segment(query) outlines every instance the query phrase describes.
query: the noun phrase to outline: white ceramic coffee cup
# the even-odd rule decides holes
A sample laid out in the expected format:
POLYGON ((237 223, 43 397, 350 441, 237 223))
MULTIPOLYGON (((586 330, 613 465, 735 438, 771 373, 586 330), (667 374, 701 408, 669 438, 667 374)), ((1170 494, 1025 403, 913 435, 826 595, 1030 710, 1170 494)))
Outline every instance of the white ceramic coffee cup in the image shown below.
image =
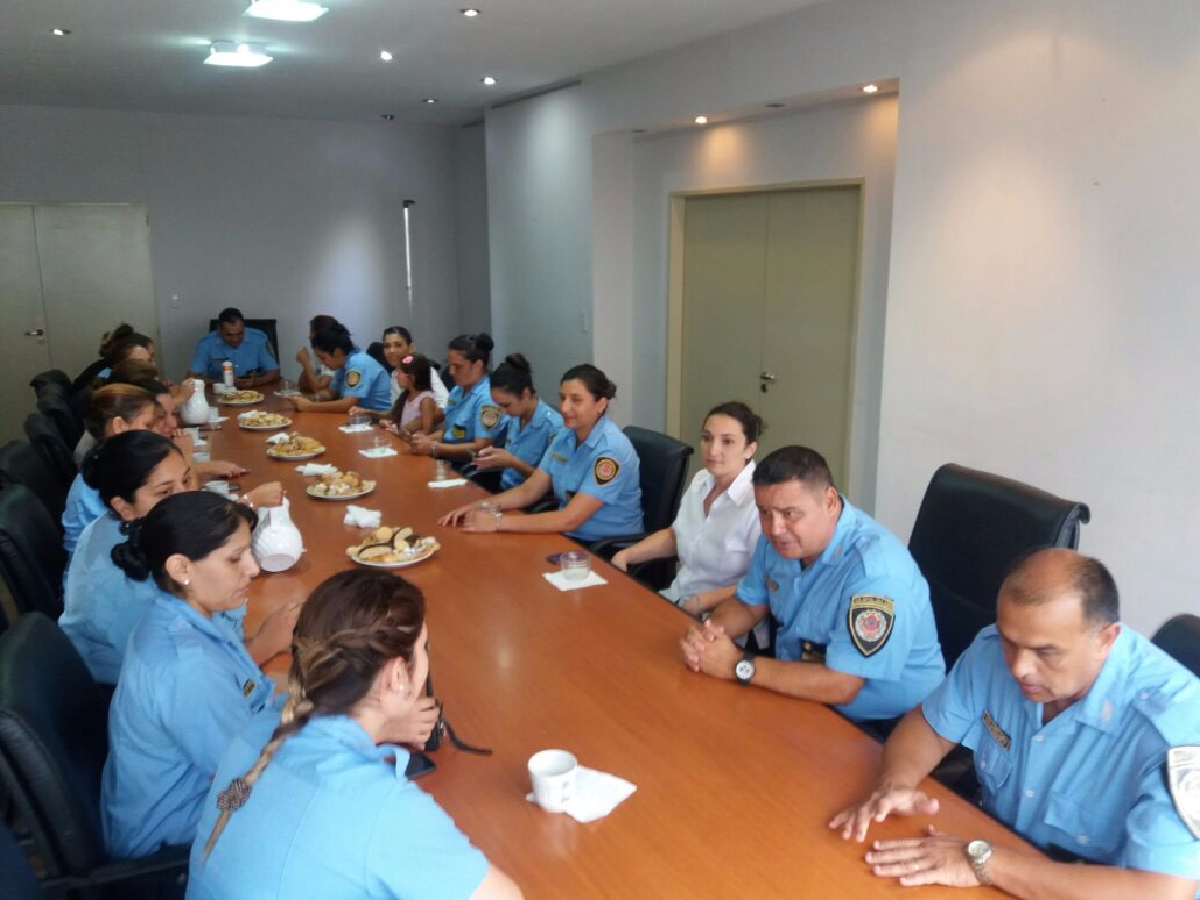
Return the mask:
POLYGON ((568 751, 555 749, 536 752, 528 761, 528 768, 533 787, 534 798, 538 805, 548 812, 563 813, 574 798, 578 766, 575 756, 568 751))

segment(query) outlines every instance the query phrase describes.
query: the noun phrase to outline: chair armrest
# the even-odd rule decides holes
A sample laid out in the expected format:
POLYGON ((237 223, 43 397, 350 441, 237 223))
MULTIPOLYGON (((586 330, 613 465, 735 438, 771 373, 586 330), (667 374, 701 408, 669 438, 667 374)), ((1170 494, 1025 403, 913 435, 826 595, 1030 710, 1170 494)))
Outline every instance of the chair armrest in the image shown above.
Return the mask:
POLYGON ((596 540, 585 544, 590 551, 607 559, 617 551, 628 547, 639 542, 648 536, 643 533, 615 536, 596 540))
POLYGON ((163 849, 147 857, 134 859, 121 859, 101 865, 94 869, 84 878, 79 880, 89 885, 114 884, 144 878, 176 874, 185 875, 188 869, 190 852, 190 846, 172 846, 163 849))
POLYGON ((545 497, 531 505, 524 510, 526 514, 536 514, 554 511, 558 509, 558 501, 556 497, 555 496, 545 497))
POLYGON ((660 557, 628 565, 625 573, 636 579, 643 570, 653 565, 670 566, 678 564, 678 556, 671 556, 667 557, 660 557))

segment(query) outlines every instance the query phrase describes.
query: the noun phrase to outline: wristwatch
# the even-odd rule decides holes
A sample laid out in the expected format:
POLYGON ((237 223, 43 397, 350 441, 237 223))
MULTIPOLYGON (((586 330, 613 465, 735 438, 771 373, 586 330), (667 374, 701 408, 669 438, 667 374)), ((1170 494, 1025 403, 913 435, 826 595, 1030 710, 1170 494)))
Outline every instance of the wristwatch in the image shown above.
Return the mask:
POLYGON ((748 685, 756 672, 756 667, 755 656, 751 651, 746 651, 739 661, 735 664, 734 671, 735 677, 739 684, 748 685))
POLYGON ((966 845, 965 853, 977 879, 981 885, 992 885, 993 881, 987 874, 985 867, 993 852, 993 847, 989 842, 981 840, 973 840, 966 845))

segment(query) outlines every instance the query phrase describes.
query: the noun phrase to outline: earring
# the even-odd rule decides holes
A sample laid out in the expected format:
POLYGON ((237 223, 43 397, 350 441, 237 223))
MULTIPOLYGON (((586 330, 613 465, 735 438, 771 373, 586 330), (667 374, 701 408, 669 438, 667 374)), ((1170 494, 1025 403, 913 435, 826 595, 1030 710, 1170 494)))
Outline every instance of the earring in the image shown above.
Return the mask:
POLYGON ((182 581, 182 585, 186 587, 190 585, 190 579, 186 579, 182 581))

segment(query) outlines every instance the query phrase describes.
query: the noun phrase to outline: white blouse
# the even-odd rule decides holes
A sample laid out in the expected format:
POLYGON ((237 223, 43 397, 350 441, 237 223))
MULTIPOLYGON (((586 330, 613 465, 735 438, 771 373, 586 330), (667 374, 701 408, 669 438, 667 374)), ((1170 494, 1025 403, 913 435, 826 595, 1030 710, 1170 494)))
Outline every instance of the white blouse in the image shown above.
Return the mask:
POLYGON ((715 499, 706 517, 703 504, 716 480, 706 468, 697 473, 682 499, 677 517, 672 526, 681 565, 674 582, 661 594, 675 604, 689 595, 735 584, 748 570, 761 530, 751 479, 756 464, 750 461, 725 492, 715 499))

